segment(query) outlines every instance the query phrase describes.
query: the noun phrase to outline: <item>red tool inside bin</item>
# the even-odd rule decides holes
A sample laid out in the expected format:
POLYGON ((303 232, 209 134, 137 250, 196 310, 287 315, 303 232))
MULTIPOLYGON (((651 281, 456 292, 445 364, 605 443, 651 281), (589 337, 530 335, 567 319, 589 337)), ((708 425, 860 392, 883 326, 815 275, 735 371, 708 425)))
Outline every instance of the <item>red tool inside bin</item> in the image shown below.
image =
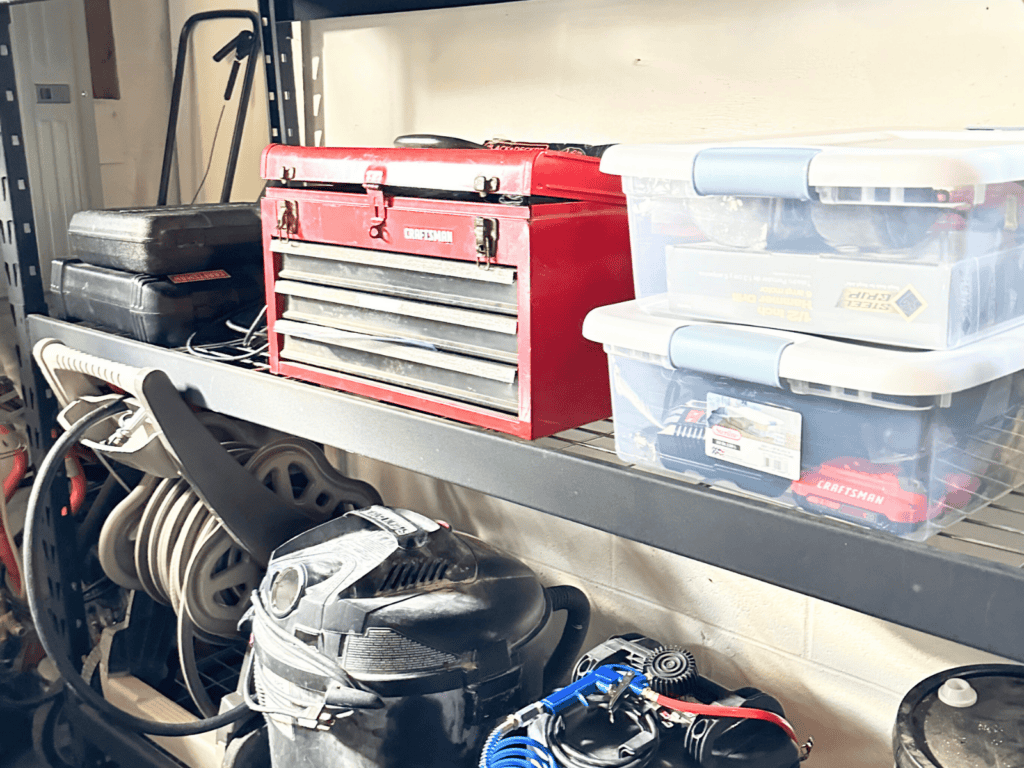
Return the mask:
POLYGON ((582 320, 591 308, 631 298, 633 290, 625 203, 618 177, 601 174, 597 158, 545 150, 354 149, 271 146, 263 154, 262 174, 271 183, 262 204, 271 368, 272 372, 532 439, 608 417, 611 412, 605 359, 601 347, 581 336, 582 320))

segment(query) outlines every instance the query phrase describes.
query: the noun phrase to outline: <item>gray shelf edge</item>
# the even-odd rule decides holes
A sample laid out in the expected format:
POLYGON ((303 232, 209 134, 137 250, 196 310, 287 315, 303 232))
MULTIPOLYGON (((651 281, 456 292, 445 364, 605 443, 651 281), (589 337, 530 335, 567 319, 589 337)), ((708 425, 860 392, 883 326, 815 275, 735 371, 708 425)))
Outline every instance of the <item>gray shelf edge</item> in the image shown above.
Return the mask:
POLYGON ((162 368, 194 404, 428 475, 908 627, 1024 662, 1024 623, 1014 609, 1024 594, 1024 571, 800 513, 747 500, 643 472, 548 449, 515 438, 261 372, 248 371, 37 315, 28 318, 32 340, 55 337, 75 349, 131 366, 162 368))
POLYGON ((279 20, 310 21, 331 18, 447 9, 484 5, 501 4, 520 0, 283 0, 275 0, 278 7, 277 16, 279 20))

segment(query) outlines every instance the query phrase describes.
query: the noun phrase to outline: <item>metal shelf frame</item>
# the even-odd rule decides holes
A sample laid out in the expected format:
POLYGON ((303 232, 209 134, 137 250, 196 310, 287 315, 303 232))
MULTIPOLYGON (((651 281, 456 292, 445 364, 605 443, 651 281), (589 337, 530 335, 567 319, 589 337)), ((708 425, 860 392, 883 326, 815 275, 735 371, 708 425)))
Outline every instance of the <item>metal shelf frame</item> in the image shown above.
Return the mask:
POLYGON ((1024 625, 1019 614, 1001 607, 1018 605, 1024 590, 1024 570, 753 501, 632 468, 549 448, 550 441, 532 442, 257 371, 248 370, 115 336, 81 326, 35 315, 28 320, 32 339, 55 337, 75 349, 128 365, 163 369, 191 403, 444 480, 906 626, 1011 658, 1024 660, 1024 625))
MULTIPOLYGON (((896 538, 734 496, 552 447, 550 440, 530 442, 271 375, 198 358, 47 317, 39 271, 23 147, 11 141, 21 132, 16 98, 0 99, 0 123, 3 129, 0 174, 7 180, 0 203, 0 224, 9 236, 0 242, 16 322, 33 453, 45 450, 56 407, 28 353, 32 341, 54 336, 75 349, 129 365, 162 368, 192 403, 422 473, 905 626, 1024 662, 1024 620, 1016 609, 1024 592, 1024 569, 896 538)), ((299 143, 298 109, 290 51, 293 23, 334 17, 492 4, 508 0, 260 0, 272 142, 299 143)), ((167 767, 173 763, 147 739, 123 738, 116 758, 127 764, 167 767)), ((82 642, 81 600, 68 588, 51 604, 68 631, 67 643, 77 649, 82 642)), ((9 0, 0 0, 0 90, 16 93, 10 56, 9 0)), ((44 533, 53 554, 54 579, 73 588, 75 562, 56 527, 44 533)), ((116 735, 106 722, 83 708, 72 719, 96 741, 116 735)), ((68 501, 54 496, 51 510, 68 501)))

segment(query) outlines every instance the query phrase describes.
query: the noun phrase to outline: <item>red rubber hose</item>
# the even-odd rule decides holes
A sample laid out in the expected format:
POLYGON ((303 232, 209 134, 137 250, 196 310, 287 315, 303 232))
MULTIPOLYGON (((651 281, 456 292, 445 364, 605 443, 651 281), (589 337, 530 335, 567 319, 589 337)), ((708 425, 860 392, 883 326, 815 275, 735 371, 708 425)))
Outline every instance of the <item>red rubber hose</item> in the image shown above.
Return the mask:
POLYGON ((763 710, 740 707, 731 707, 715 705, 707 705, 682 701, 661 695, 656 695, 655 701, 660 706, 677 711, 691 714, 718 717, 724 717, 761 720, 775 724, 782 729, 795 743, 799 744, 795 731, 785 719, 774 713, 763 710))
MULTIPOLYGON (((86 497, 86 481, 80 460, 70 452, 66 457, 66 461, 72 465, 69 469, 68 474, 70 482, 70 505, 71 515, 76 515, 84 502, 86 497)), ((66 509, 63 509, 61 515, 66 515, 66 509)))
MULTIPOLYGON (((14 462, 13 466, 7 477, 3 480, 3 489, 5 500, 10 501, 25 475, 28 468, 28 455, 23 447, 15 452, 13 456, 14 462)), ((0 425, 0 434, 4 435, 11 434, 10 430, 4 425, 0 425)))
MULTIPOLYGON (((0 521, 0 562, 8 572, 12 587, 16 594, 21 594, 22 590, 20 569, 17 558, 11 547, 7 533, 0 521)), ((10 502, 28 470, 28 458, 27 451, 23 448, 13 453, 13 467, 3 482, 3 491, 5 502, 10 502)), ((12 432, 5 426, 0 424, 0 434, 6 435, 12 432)))
POLYGON ((18 595, 22 595, 21 575, 16 556, 12 550, 5 530, 0 523, 0 560, 7 571, 12 589, 18 595))

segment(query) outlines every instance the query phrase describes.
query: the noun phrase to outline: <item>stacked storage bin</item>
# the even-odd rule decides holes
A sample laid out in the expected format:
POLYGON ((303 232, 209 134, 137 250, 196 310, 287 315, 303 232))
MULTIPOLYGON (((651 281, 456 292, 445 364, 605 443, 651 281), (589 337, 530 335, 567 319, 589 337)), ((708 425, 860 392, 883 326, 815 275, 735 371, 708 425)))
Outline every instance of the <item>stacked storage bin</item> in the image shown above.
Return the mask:
POLYGON ((927 132, 891 131, 712 144, 620 145, 606 152, 601 170, 624 176, 637 300, 592 311, 583 334, 603 344, 609 357, 618 453, 624 460, 911 538, 924 538, 1024 483, 1024 232, 1018 217, 1024 198, 1024 136, 1000 131, 927 132))

